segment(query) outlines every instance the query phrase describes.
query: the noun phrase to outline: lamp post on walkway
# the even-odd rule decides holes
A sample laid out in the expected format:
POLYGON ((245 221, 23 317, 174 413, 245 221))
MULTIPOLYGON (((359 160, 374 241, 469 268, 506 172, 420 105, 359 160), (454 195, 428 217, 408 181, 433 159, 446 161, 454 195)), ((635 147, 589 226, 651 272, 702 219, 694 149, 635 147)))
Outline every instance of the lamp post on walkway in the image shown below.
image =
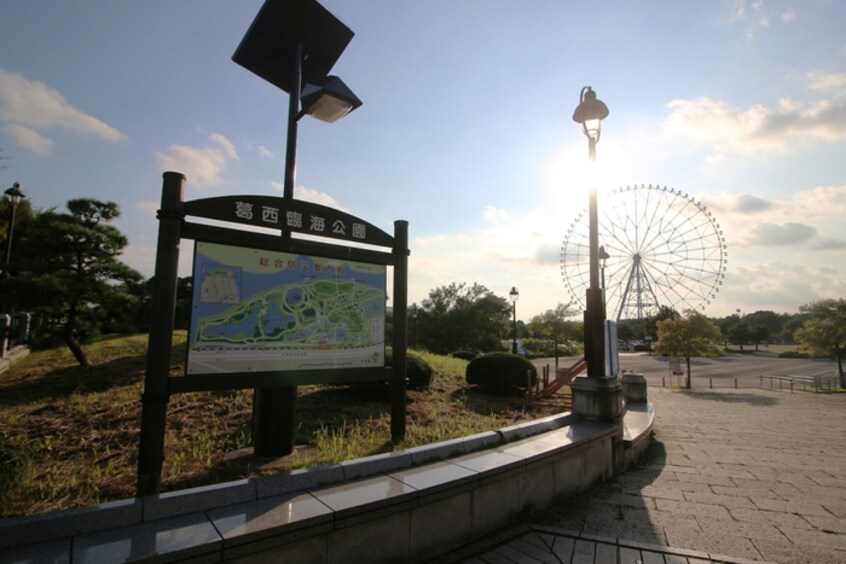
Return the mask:
MULTIPOLYGON (((621 421, 623 413, 622 386, 619 379, 606 373, 605 358, 605 313, 603 289, 600 285, 600 248, 598 242, 597 188, 593 179, 590 188, 589 213, 589 287, 586 292, 586 306, 584 317, 585 360, 587 364, 587 378, 575 378, 571 384, 573 412, 585 419, 620 423, 619 435, 615 436, 612 447, 615 468, 620 467, 624 458, 621 421)), ((595 166, 596 147, 601 131, 601 121, 609 115, 608 107, 599 100, 589 85, 581 90, 580 102, 573 115, 573 120, 580 124, 588 140, 590 167, 595 166)))
MULTIPOLYGON (((584 323, 585 358, 587 362, 588 377, 600 378, 605 376, 604 353, 604 328, 605 316, 603 294, 599 279, 599 255, 598 232, 597 189, 594 180, 590 188, 589 214, 589 287, 586 292, 586 307, 584 323)), ((596 145, 601 135, 601 121, 609 115, 609 110, 603 102, 597 99, 596 94, 589 85, 581 90, 580 103, 573 115, 573 120, 582 125, 583 131, 588 139, 589 156, 591 167, 595 167, 596 153, 596 145)))
POLYGON ((516 311, 516 303, 519 297, 519 293, 516 287, 512 287, 511 291, 509 293, 509 299, 511 300, 512 304, 513 321, 512 326, 512 354, 517 354, 517 334, 516 311))

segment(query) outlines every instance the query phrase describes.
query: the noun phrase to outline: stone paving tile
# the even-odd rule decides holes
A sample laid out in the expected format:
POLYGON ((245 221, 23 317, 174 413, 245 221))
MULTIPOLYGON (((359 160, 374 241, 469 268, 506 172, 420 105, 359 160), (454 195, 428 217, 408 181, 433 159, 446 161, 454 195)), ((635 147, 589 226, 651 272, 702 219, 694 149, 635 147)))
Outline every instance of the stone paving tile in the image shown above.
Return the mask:
POLYGON ((668 530, 667 536, 669 546, 679 546, 716 553, 725 554, 753 560, 765 560, 755 546, 749 539, 721 532, 694 532, 688 533, 682 529, 668 530))
POLYGON ((817 530, 797 529, 783 529, 784 534, 792 543, 820 547, 826 547, 835 549, 846 552, 846 534, 834 533, 830 533, 817 530))
POLYGON ((754 540, 752 542, 765 559, 775 562, 783 562, 793 564, 841 564, 846 561, 846 552, 833 551, 812 546, 794 544, 788 541, 754 540))
POLYGON ((638 492, 641 495, 646 498, 652 498, 653 502, 655 498, 683 501, 685 500, 685 492, 677 488, 657 486, 646 486, 638 492))
POLYGON ((724 485, 722 486, 735 485, 731 478, 727 476, 722 476, 699 474, 694 474, 686 473, 684 474, 676 474, 675 476, 677 480, 710 485, 724 485))
POLYGON ((681 502, 673 500, 655 499, 658 510, 678 515, 687 515, 696 516, 705 515, 719 519, 730 520, 731 516, 726 508, 721 506, 699 503, 685 501, 681 502))
POLYGON ((795 499, 787 500, 782 500, 767 498, 753 498, 753 501, 758 508, 762 510, 804 515, 808 515, 831 516, 832 514, 820 503, 809 501, 804 501, 795 499))
POLYGON ((708 532, 717 532, 724 531, 728 534, 753 540, 758 539, 778 540, 779 541, 789 540, 775 524, 763 523, 756 523, 719 520, 701 516, 696 518, 702 530, 708 532))
POLYGON ((684 495, 686 501, 710 505, 716 505, 727 509, 738 508, 756 508, 756 506, 748 497, 738 496, 730 496, 705 493, 685 492, 684 495))
POLYGON ((812 529, 814 528, 808 520, 799 515, 787 513, 768 511, 750 510, 741 508, 739 509, 730 509, 730 514, 736 521, 754 523, 767 523, 775 525, 781 528, 802 529, 812 529))
MULTIPOLYGON (((733 479, 733 487, 742 490, 748 491, 751 497, 764 497, 780 499, 789 499, 803 496, 804 492, 791 483, 786 483, 764 479, 753 480, 733 479)), ((717 488, 715 487, 713 492, 717 493, 717 488)))

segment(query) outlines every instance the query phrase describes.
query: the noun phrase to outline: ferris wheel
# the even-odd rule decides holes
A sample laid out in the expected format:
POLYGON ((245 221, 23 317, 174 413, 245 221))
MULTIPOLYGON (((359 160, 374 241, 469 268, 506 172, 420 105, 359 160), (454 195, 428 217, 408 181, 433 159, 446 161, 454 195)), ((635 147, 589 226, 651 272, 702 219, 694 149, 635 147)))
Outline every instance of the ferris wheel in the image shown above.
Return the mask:
MULTIPOLYGON (((665 187, 640 185, 617 189, 598 200, 598 234, 600 249, 600 283, 605 289, 607 319, 642 319, 656 314, 661 306, 669 306, 679 312, 690 309, 704 310, 717 295, 725 277, 727 249, 723 233, 711 212, 697 200, 682 191, 665 187)), ((573 302, 584 306, 590 276, 589 259, 589 220, 587 210, 582 210, 570 225, 562 246, 560 270, 573 302)))

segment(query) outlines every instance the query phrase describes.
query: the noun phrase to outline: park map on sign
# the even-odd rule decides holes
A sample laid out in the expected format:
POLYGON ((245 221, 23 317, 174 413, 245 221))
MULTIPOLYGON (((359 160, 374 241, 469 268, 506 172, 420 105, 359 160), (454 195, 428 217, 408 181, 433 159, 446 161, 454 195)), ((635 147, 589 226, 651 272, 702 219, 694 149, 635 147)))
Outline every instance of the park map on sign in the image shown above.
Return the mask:
POLYGON ((206 243, 196 243, 194 274, 195 281, 187 369, 189 374, 275 371, 384 366, 385 266, 206 243))

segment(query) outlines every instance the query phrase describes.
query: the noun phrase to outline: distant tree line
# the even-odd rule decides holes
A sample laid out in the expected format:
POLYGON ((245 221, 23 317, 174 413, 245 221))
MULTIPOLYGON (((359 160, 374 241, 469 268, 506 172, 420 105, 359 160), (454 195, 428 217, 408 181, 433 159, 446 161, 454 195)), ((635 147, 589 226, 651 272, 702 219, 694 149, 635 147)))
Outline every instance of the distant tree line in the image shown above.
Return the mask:
MULTIPOLYGON (((152 303, 152 282, 119 260, 128 240, 113 224, 120 214, 117 203, 85 198, 69 200, 66 213, 53 209, 34 211, 26 199, 17 208, 12 252, 0 278, 0 299, 5 312, 26 311, 34 315, 32 335, 34 346, 66 345, 82 366, 90 364, 82 345, 102 334, 148 332, 152 303)), ((458 351, 490 352, 506 349, 513 332, 512 307, 506 297, 498 296, 481 284, 454 283, 431 290, 427 298, 409 307, 409 345, 445 355, 458 351)), ((781 314, 763 310, 708 320, 718 328, 723 347, 758 347, 767 343, 795 343, 813 355, 836 358, 841 365, 846 343, 846 299, 823 300, 802 306, 797 314, 781 314)), ((570 304, 560 304, 517 324, 517 338, 541 340, 559 344, 581 342, 583 334, 582 312, 570 304)), ((655 340, 663 321, 685 317, 668 307, 662 307, 655 316, 640 320, 622 320, 618 325, 618 336, 622 341, 655 340)), ((193 282, 188 276, 177 281, 176 329, 188 328, 193 282)), ((9 217, 9 202, 0 200, 0 218, 9 217)), ((5 248, 8 237, 6 222, 0 221, 0 232, 5 248)))

